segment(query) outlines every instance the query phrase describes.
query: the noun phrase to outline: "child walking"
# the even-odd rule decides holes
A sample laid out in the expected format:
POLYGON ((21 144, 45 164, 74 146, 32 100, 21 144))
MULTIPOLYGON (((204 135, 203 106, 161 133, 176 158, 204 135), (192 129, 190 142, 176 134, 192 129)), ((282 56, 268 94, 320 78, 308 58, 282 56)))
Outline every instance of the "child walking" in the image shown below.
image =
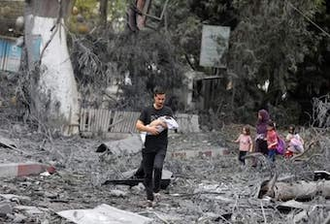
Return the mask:
POLYGON ((276 131, 274 122, 270 121, 269 120, 267 127, 267 138, 268 154, 268 158, 271 162, 275 162, 276 149, 278 144, 278 140, 276 131))
POLYGON ((239 156, 238 158, 240 162, 244 165, 245 165, 245 157, 248 151, 252 152, 253 147, 253 143, 250 135, 250 131, 249 127, 245 126, 242 129, 242 131, 238 138, 233 142, 238 143, 239 143, 239 156))

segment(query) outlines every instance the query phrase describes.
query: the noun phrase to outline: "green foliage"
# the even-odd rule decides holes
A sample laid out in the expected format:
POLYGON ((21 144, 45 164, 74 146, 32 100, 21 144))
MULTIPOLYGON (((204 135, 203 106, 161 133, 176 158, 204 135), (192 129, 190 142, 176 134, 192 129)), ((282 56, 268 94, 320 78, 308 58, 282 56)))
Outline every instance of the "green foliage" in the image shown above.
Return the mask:
POLYGON ((314 0, 314 1, 316 8, 320 9, 318 10, 322 9, 320 10, 325 10, 326 8, 326 1, 324 0, 314 0))
MULTIPOLYGON (((327 78, 323 73, 319 72, 316 79, 310 80, 301 69, 305 69, 306 56, 316 63, 321 53, 320 48, 326 48, 326 44, 319 44, 324 41, 324 35, 305 18, 318 19, 323 26, 327 26, 329 20, 325 13, 325 0, 309 0, 288 1, 262 0, 251 1, 243 0, 191 0, 187 1, 170 0, 164 20, 160 23, 148 18, 148 24, 157 24, 154 31, 144 31, 137 34, 127 33, 116 36, 108 33, 109 37, 89 37, 83 40, 88 47, 88 51, 76 46, 75 50, 78 54, 77 64, 80 71, 78 75, 81 83, 98 86, 110 82, 112 78, 109 74, 118 74, 122 76, 125 71, 129 70, 133 81, 136 85, 123 87, 125 96, 134 95, 129 97, 130 105, 136 105, 143 104, 140 98, 154 86, 160 83, 173 88, 180 84, 180 68, 189 66, 195 70, 202 71, 210 75, 224 75, 223 85, 218 87, 219 99, 215 101, 216 107, 225 108, 234 112, 233 117, 241 117, 244 112, 243 121, 249 121, 249 113, 253 114, 261 107, 273 108, 274 114, 278 107, 283 113, 297 114, 304 109, 303 105, 295 106, 293 96, 302 96, 296 91, 301 88, 301 92, 322 93, 324 86, 324 82, 327 78), (202 31, 202 24, 231 26, 231 33, 230 46, 228 57, 228 68, 226 72, 214 69, 199 67, 199 61, 202 31), (233 88, 229 90, 225 89, 228 82, 233 83, 233 88), (262 88, 266 82, 270 82, 267 91, 262 88)), ((108 19, 115 23, 123 20, 126 8, 131 1, 109 0, 108 19)), ((151 14, 159 16, 165 1, 154 0, 151 10, 151 14)), ((92 0, 80 2, 93 8, 92 0)), ((322 71, 329 71, 326 68, 315 66, 322 71)), ((275 115, 280 119, 281 115, 275 115)))
MULTIPOLYGON (((242 0, 190 0, 188 1, 171 1, 169 8, 168 29, 172 39, 177 47, 176 51, 184 63, 189 63, 195 70, 204 71, 208 74, 213 74, 214 70, 199 67, 198 64, 202 24, 221 25, 231 26, 230 49, 228 59, 227 82, 233 80, 233 89, 228 91, 218 90, 222 98, 233 102, 234 117, 241 117, 240 111, 255 111, 262 107, 282 108, 280 111, 286 111, 297 118, 296 114, 302 113, 301 108, 305 109, 304 105, 296 106, 296 110, 289 105, 295 105, 292 93, 301 88, 303 92, 309 92, 311 87, 314 93, 320 92, 324 85, 325 73, 317 75, 317 79, 310 80, 309 76, 302 77, 300 69, 307 55, 315 55, 315 62, 320 54, 318 47, 323 35, 305 17, 312 19, 325 15, 325 0, 316 0, 310 1, 306 0, 290 1, 258 0, 254 1, 242 0), (267 91, 261 88, 266 82, 270 82, 267 91), (282 110, 284 106, 288 110, 282 110)), ((323 17, 325 27, 327 20, 323 17)))
MULTIPOLYGON (((75 33, 80 33, 85 34, 91 30, 99 25, 100 17, 100 11, 99 13, 100 7, 99 0, 76 0, 74 5, 78 10, 78 15, 72 15, 69 21, 69 26, 71 31, 75 33), (86 27, 87 31, 83 29, 86 27)), ((109 25, 109 27, 116 27, 116 29, 123 30, 125 23, 126 12, 127 6, 127 0, 108 0, 107 15, 107 22, 109 25)))
POLYGON ((159 33, 151 31, 149 32, 145 31, 140 33, 136 36, 131 34, 124 34, 109 48, 112 61, 116 61, 118 65, 118 70, 121 71, 129 70, 133 84, 132 86, 125 86, 126 93, 134 92, 135 94, 133 98, 131 94, 125 96, 130 96, 131 104, 133 106, 137 109, 141 109, 144 104, 147 103, 144 97, 141 99, 146 93, 150 94, 155 86, 162 86, 168 89, 169 93, 174 88, 180 87, 181 83, 181 67, 175 55, 175 47, 164 35, 164 33, 160 32, 159 33))
POLYGON ((111 22, 120 20, 124 18, 127 8, 127 1, 125 0, 108 0, 108 20, 111 22))
MULTIPOLYGON (((240 13, 240 21, 236 28, 231 35, 231 47, 229 59, 229 68, 232 73, 238 90, 235 97, 237 99, 246 101, 255 101, 256 110, 262 107, 268 107, 272 105, 279 108, 286 104, 284 96, 298 87, 298 65, 304 61, 305 55, 311 54, 317 49, 318 39, 317 35, 309 30, 309 22, 300 14, 294 8, 298 8, 312 17, 317 11, 317 5, 310 1, 301 0, 291 4, 291 3, 283 1, 256 1, 252 4, 248 1, 235 1, 234 5, 240 13), (260 88, 268 79, 269 85, 267 92, 260 88), (250 80, 254 83, 253 88, 246 86, 246 79, 250 80)), ((290 111, 294 114, 300 113, 300 107, 296 107, 296 112, 290 111)), ((279 110, 284 113, 285 110, 279 110)))
POLYGON ((94 17, 97 11, 95 11, 95 9, 97 10, 97 5, 98 1, 96 0, 76 0, 75 5, 78 8, 79 12, 83 14, 87 19, 90 18, 94 17))
POLYGON ((173 88, 181 87, 181 67, 178 63, 175 54, 175 48, 169 40, 165 38, 163 33, 159 33, 144 31, 137 35, 130 33, 123 33, 119 35, 108 33, 101 37, 88 36, 84 38, 77 39, 74 43, 72 58, 76 77, 81 87, 81 92, 88 94, 92 94, 102 95, 110 83, 117 83, 123 91, 121 98, 122 101, 118 102, 116 106, 121 109, 139 110, 146 104, 151 103, 145 98, 150 99, 150 94, 155 86, 164 86, 170 93, 173 88), (129 70, 132 85, 124 85, 124 74, 129 70))

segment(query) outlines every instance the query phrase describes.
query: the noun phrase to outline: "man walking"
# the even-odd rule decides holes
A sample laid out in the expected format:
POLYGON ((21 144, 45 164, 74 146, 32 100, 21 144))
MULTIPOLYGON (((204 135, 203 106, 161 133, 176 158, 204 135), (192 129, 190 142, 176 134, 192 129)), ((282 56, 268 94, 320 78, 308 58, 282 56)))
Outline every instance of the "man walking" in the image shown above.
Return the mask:
POLYGON ((136 128, 141 132, 147 132, 145 143, 145 146, 142 150, 143 159, 144 179, 144 185, 146 189, 147 199, 147 206, 152 206, 155 197, 154 193, 159 195, 163 164, 166 154, 168 142, 168 131, 167 126, 165 122, 157 118, 164 116, 173 116, 172 110, 168 107, 164 105, 166 96, 165 91, 157 87, 154 91, 154 101, 153 105, 147 107, 142 111, 138 120, 136 124, 136 128), (149 125, 152 121, 157 122, 157 125, 149 125))

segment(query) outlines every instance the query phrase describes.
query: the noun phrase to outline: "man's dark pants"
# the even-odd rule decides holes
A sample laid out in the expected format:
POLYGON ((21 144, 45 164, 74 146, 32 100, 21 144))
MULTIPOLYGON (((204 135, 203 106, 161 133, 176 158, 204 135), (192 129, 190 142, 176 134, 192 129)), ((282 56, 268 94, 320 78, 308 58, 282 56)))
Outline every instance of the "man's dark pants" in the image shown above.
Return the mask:
POLYGON ((144 185, 146 189, 147 196, 147 200, 149 200, 153 201, 154 197, 153 193, 158 193, 160 190, 160 186, 162 174, 162 170, 164 161, 166 154, 166 148, 162 148, 155 151, 150 151, 146 149, 144 149, 143 156, 143 166, 145 175, 144 178, 144 185))

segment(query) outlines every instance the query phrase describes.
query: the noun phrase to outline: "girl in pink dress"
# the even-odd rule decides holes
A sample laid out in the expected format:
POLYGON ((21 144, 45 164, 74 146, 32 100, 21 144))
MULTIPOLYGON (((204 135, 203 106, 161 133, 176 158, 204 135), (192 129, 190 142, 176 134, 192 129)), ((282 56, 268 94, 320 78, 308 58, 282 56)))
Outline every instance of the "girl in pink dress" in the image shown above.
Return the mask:
POLYGON ((234 142, 239 143, 239 156, 238 158, 240 162, 244 165, 245 165, 245 157, 248 151, 252 152, 253 147, 253 143, 250 134, 250 129, 246 126, 245 125, 242 129, 242 133, 239 136, 234 142))

